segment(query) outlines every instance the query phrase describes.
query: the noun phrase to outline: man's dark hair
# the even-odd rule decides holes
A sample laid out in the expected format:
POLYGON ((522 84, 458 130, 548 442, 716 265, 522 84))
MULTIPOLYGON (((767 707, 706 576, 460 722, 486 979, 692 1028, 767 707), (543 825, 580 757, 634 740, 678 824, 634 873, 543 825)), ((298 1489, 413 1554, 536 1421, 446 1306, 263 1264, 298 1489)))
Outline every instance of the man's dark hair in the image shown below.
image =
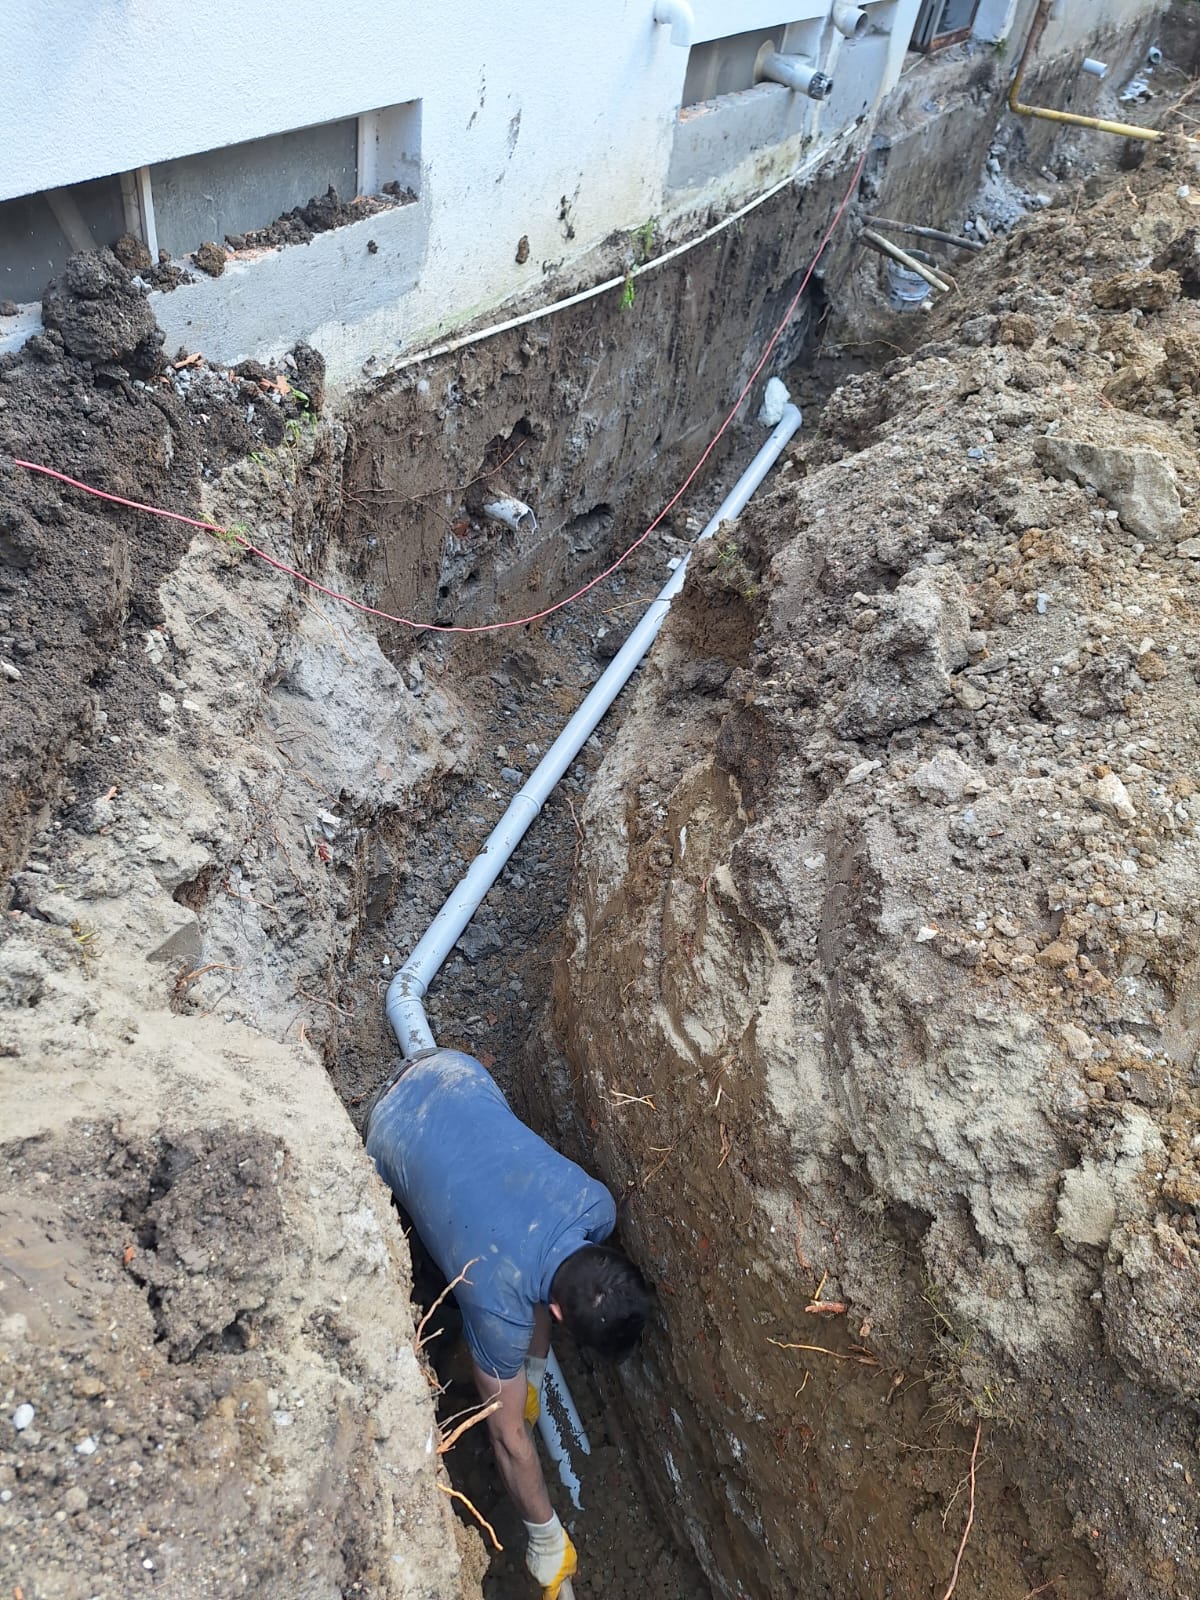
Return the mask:
POLYGON ((650 1293, 638 1267, 619 1251, 603 1246, 585 1246, 567 1257, 556 1270, 549 1295, 561 1311, 564 1325, 578 1340, 609 1359, 619 1362, 632 1353, 642 1332, 650 1304, 650 1293))

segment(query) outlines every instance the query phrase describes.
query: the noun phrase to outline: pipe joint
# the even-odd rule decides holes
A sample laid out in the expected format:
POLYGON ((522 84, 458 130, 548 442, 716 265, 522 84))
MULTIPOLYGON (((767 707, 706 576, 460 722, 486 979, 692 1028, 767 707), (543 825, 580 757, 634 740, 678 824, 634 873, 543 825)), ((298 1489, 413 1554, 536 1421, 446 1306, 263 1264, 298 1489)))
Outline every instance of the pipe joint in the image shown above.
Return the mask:
POLYGON ((770 52, 762 60, 760 70, 764 78, 779 83, 796 92, 818 101, 828 98, 833 88, 833 79, 816 67, 812 61, 802 57, 770 52))
POLYGON ((685 0, 656 0, 653 15, 655 24, 671 26, 671 41, 673 45, 685 49, 690 48, 695 32, 695 18, 691 5, 685 0))

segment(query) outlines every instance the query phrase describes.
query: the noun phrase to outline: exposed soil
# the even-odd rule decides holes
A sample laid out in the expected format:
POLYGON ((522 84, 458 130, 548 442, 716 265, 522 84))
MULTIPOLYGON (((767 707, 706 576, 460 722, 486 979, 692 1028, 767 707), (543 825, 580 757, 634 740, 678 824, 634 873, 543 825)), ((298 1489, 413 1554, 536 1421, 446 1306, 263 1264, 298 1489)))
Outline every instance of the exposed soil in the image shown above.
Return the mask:
MULTIPOLYGON (((469 1597, 476 1547, 456 1535, 448 1500, 436 1490, 428 1384, 414 1356, 407 1267, 383 1196, 305 1033, 318 1037, 330 976, 361 916, 360 837, 351 817, 403 809, 443 766, 457 732, 432 692, 415 720, 372 635, 334 625, 295 599, 289 584, 208 534, 112 507, 18 468, 4 455, 2 722, 7 883, 0 935, 0 1213, 0 1583, 32 1600, 116 1599, 152 1587, 164 1595, 469 1597), (363 737, 362 706, 383 703, 390 712, 363 737), (379 761, 379 739, 396 754, 390 771, 379 761)), ((5 448, 120 494, 225 523, 244 521, 289 564, 324 557, 338 432, 312 419, 323 376, 319 356, 298 347, 282 371, 215 372, 186 362, 162 371, 161 340, 127 271, 106 256, 72 263, 47 305, 50 329, 0 368, 0 422, 5 448)))
POLYGON ((306 205, 284 213, 265 227, 227 236, 226 245, 233 254, 289 245, 308 243, 319 233, 370 217, 399 205, 412 204, 417 198, 413 190, 393 182, 384 185, 380 195, 358 195, 347 201, 341 199, 331 186, 324 195, 311 198, 306 205))
POLYGON ((1191 373, 1197 212, 1191 159, 1158 149, 1136 171, 1024 223, 1003 250, 974 264, 916 355, 846 383, 777 477, 718 546, 702 555, 589 794, 548 1060, 574 1089, 602 1175, 628 1198, 625 1237, 667 1291, 644 1361, 623 1383, 639 1418, 663 1390, 691 1397, 643 1443, 662 1460, 665 1498, 721 1592, 919 1594, 943 1591, 957 1548, 977 1423, 976 1510, 959 1592, 1113 1597, 1194 1594, 1200 1569, 1191 1516, 1200 1343, 1194 932, 1196 747, 1197 399, 1191 373))
MULTIPOLYGON (((147 670, 145 637, 164 621, 159 588, 184 554, 194 531, 170 521, 142 519, 132 528, 127 511, 52 485, 51 480, 11 465, 14 458, 42 464, 113 494, 156 504, 189 516, 199 516, 202 490, 231 461, 283 438, 288 419, 307 415, 285 397, 287 378, 268 389, 265 367, 247 382, 209 369, 167 368, 159 332, 144 294, 113 254, 72 257, 61 282, 49 286, 44 302, 45 332, 31 339, 20 354, 0 357, 0 656, 8 663, 0 696, 0 864, 7 873, 21 858, 41 809, 55 793, 69 752, 79 743, 88 745, 87 774, 102 793, 125 762, 119 742, 167 732, 154 671, 147 670)), ((317 395, 324 364, 310 351, 304 378, 317 395)))
MULTIPOLYGON (((1191 1506, 1199 1365, 1195 875, 1197 673, 1197 221, 1189 168, 1165 150, 1108 188, 1048 210, 967 270, 915 356, 847 381, 740 524, 703 551, 652 659, 547 806, 437 982, 429 1009, 438 1038, 481 1055, 525 1115, 614 1188, 623 1238, 658 1285, 646 1351, 614 1376, 562 1351, 593 1445, 579 1515, 580 1597, 942 1593, 973 1484, 978 1500, 958 1593, 1185 1600, 1198 1589, 1191 1506)), ((386 638, 210 537, 78 497, 10 464, 20 454, 124 495, 252 529, 278 558, 420 614, 483 614, 508 585, 542 596, 621 543, 667 458, 620 442, 661 408, 662 380, 599 335, 582 357, 569 327, 469 354, 435 392, 416 375, 376 398, 354 442, 323 420, 321 358, 298 347, 283 367, 214 372, 181 352, 168 368, 130 260, 78 258, 46 296, 47 332, 0 366, 0 764, 8 896, 0 958, 3 1160, 0 1575, 32 1600, 134 1593, 422 1597, 526 1594, 520 1535, 478 1429, 439 1457, 396 1224, 332 1090, 356 1116, 393 1055, 380 1010, 385 983, 717 495, 712 484, 628 564, 565 614, 492 644, 386 638), (547 439, 566 465, 540 480, 544 543, 510 549, 483 513, 489 492, 529 495, 547 439), (445 1472, 497 1526, 503 1558, 450 1513, 445 1472), (554 413, 581 417, 558 451, 554 413)), ((710 287, 679 310, 667 279, 639 294, 638 316, 671 329, 670 350, 722 319, 712 283, 759 284, 787 255, 763 216, 708 263, 710 287)), ((434 1346, 445 1420, 470 1399, 451 1320, 434 1346)), ((699 402, 678 383, 670 446, 683 452, 699 402)))

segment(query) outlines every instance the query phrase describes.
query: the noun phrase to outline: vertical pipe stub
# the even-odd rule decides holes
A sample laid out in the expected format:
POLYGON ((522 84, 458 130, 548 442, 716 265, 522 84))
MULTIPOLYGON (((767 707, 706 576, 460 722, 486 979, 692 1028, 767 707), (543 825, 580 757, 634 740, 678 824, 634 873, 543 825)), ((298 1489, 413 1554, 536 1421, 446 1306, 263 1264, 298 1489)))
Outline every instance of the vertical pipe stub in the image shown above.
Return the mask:
POLYGON ((671 41, 674 46, 686 49, 690 48, 695 30, 695 18, 690 4, 685 0, 656 0, 653 13, 655 24, 671 26, 671 41))
POLYGON ((865 10, 844 0, 836 0, 832 12, 832 20, 836 29, 845 37, 851 39, 858 39, 866 32, 869 25, 869 18, 865 10))

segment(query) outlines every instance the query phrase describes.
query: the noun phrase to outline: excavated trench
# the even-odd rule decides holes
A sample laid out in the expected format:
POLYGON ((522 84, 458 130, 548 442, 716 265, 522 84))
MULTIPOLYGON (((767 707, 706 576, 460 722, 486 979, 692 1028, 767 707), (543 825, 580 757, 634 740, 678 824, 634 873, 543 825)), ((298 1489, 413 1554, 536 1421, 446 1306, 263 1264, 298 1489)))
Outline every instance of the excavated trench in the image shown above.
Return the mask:
MULTIPOLYGON (((1188 1352, 1175 1347, 1162 1380, 1093 1216, 1115 1186, 1111 1227, 1138 1247, 1156 1351, 1169 1325, 1132 1174, 1149 1149, 1176 1183, 1151 1242, 1167 1258, 1191 1248, 1176 1080, 1133 1058, 1156 1025, 1150 999, 1081 1089, 1042 1091, 1053 1049, 1025 1044, 1041 1007, 1078 1058, 1061 984, 1100 993, 1101 945, 1057 908, 963 904, 961 930, 917 915, 927 833, 933 882, 968 853, 982 882, 1017 876, 1050 847, 1036 830, 1006 857, 1007 806, 1050 805, 1064 734, 1043 645, 1005 634, 1057 604, 1055 559, 1038 529, 1077 517, 1082 542, 1118 531, 1066 454, 1056 488, 1020 453, 992 470, 996 454, 1127 362, 1144 415, 1195 432, 1194 387, 1167 378, 1195 355, 1182 329, 1162 370, 1142 343, 1140 288, 1116 289, 1112 322, 1041 297, 1015 242, 972 316, 944 319, 917 363, 886 369, 895 322, 839 238, 777 355, 812 426, 831 383, 863 373, 835 397, 819 444, 793 446, 759 507, 697 565, 656 653, 582 751, 444 967, 427 1002, 435 1037, 483 1059, 526 1119, 614 1188, 621 1236, 656 1283, 657 1309, 642 1353, 618 1379, 569 1347, 560 1353, 592 1442, 579 1514, 552 1488, 581 1548, 580 1596, 915 1596, 947 1577, 967 1502, 981 1511, 964 1570, 980 1594, 1139 1595, 1140 1573, 1182 1597, 1194 1571, 1171 1474, 1192 1480, 1188 1352), (994 687, 1011 664, 1045 671, 1036 713, 1059 730, 1042 746, 994 687), (1126 1416, 1141 1417, 1141 1499, 1104 1472, 1126 1416), (1065 1238, 1037 1244, 1007 1185, 1051 1231, 1062 1169, 1080 1174, 1065 1238), (1102 1282, 1113 1301, 1101 1406, 1084 1337, 1102 1282), (825 280, 864 340, 820 355, 825 280), (911 936, 946 968, 912 995, 911 936), (971 1084, 956 1080, 953 1030, 970 1036, 971 1084), (1020 974, 1049 967, 1060 987, 1028 997, 1020 974), (1087 1143, 1080 1119, 1096 1105, 1115 1122, 1087 1143), (1009 1135, 1014 1115, 1052 1178, 1009 1135), (903 1081, 871 1078, 897 1053, 903 1081)), ((37 1536, 67 1552, 37 1592, 74 1600, 80 1566, 138 1580, 208 1538, 208 1570, 274 1595, 287 1573, 338 1594, 388 1592, 379 1563, 407 1563, 396 1593, 525 1594, 520 1532, 477 1429, 442 1459, 453 1484, 495 1528, 505 1552, 489 1552, 467 1513, 456 1526, 463 1576, 448 1572, 424 1439, 404 1435, 429 1390, 417 1368, 395 1375, 412 1330, 371 1326, 373 1303, 403 1306, 406 1268, 379 1229, 348 1129, 332 1128, 310 1079, 281 1094, 297 1039, 315 1046, 352 1123, 396 1054, 381 1008, 385 987, 508 802, 763 436, 742 420, 653 538, 570 606, 516 628, 462 636, 361 622, 222 548, 163 534, 135 545, 108 511, 85 523, 68 494, 39 499, 18 479, 4 537, 6 636, 57 719, 29 712, 5 793, 15 938, 0 955, 5 1055, 22 1065, 36 1032, 85 1079, 10 1152, 6 1213, 27 1220, 55 1162, 76 1187, 44 1246, 71 1235, 71 1272, 145 1341, 89 1354, 83 1302, 4 1377, 13 1402, 36 1392, 38 1424, 0 1471, 37 1536), (78 659, 73 677, 33 641, 61 627, 78 659), (43 1466, 55 1427, 94 1430, 43 1466), (220 1487, 219 1539, 196 1509, 220 1487), (213 1180, 222 1144, 237 1155, 237 1179, 213 1180), (26 569, 49 573, 38 600, 21 588, 26 569), (108 1479, 75 1481, 97 1450, 108 1479), (299 1215, 286 1265, 276 1239, 299 1215)), ((682 264, 641 279, 633 308, 600 301, 402 373, 339 421, 280 414, 271 441, 249 437, 220 374, 174 377, 172 396, 90 387, 51 338, 35 357, 55 374, 51 403, 6 409, 12 453, 36 458, 69 432, 72 470, 121 494, 253 526, 266 547, 386 612, 461 625, 537 614, 594 576, 645 527, 708 441, 793 292, 849 176, 843 169, 777 199, 682 264), (539 526, 508 530, 484 510, 505 495, 533 506, 539 526)), ((1102 217, 1105 269, 1159 249, 1156 315, 1195 293, 1185 184, 1137 175, 1138 248, 1102 217)), ((1094 787, 1111 742, 1152 731, 1121 696, 1154 649, 1082 674, 1110 725, 1079 753, 1090 840, 1133 803, 1094 787)), ((451 1309, 424 1343, 445 1420, 472 1399, 451 1309)), ((1093 270, 1073 215, 1032 234, 1033 274, 1093 270)), ((867 171, 874 206, 919 184, 896 158, 867 171)), ((1153 999, 1170 985, 1154 948, 1128 971, 1153 999)), ((416 1315, 443 1287, 414 1251, 416 1315)), ((289 370, 319 402, 319 361, 299 349, 289 370)), ((1140 804, 1159 750, 1140 750, 1128 780, 1140 804)), ((8 397, 36 390, 32 364, 0 372, 8 397)), ((1099 586, 1114 554, 1086 546, 1099 586)), ((23 1077, 21 1115, 49 1091, 23 1077)))
MULTIPOLYGON (((468 622, 535 613, 589 580, 634 539, 689 469, 799 281, 782 263, 804 253, 828 195, 806 199, 799 218, 751 218, 745 236, 689 267, 686 282, 654 283, 630 314, 591 309, 576 328, 564 318, 540 338, 491 345, 445 372, 422 370, 356 418, 346 465, 341 540, 385 609, 468 622), (536 507, 539 534, 503 530, 482 513, 486 502, 509 494, 536 507), (731 278, 747 312, 730 320, 723 300, 731 278), (680 368, 682 350, 709 349, 697 372, 680 368), (444 444, 431 460, 431 427, 439 426, 444 444), (783 242, 788 226, 805 242, 783 242)), ((504 809, 765 436, 762 426, 739 420, 697 483, 644 546, 575 602, 536 625, 471 637, 392 635, 387 641, 410 686, 437 682, 462 706, 473 753, 465 772, 446 781, 422 818, 381 832, 365 920, 336 994, 342 1013, 324 1047, 336 1088, 355 1119, 396 1049, 382 1016, 382 991, 504 809)), ((634 690, 621 695, 549 800, 439 975, 425 1004, 438 1043, 473 1052, 492 1070, 518 1112, 594 1172, 588 1126, 574 1114, 561 1071, 554 1089, 546 1055, 553 984, 570 892, 584 837, 581 817, 594 776, 634 690)), ((645 1469, 642 1427, 612 1375, 570 1345, 559 1352, 593 1447, 582 1469, 583 1510, 574 1510, 547 1464, 553 1497, 584 1555, 577 1593, 695 1600, 710 1588, 645 1469)), ((500 1486, 482 1428, 463 1436, 446 1462, 453 1481, 495 1529, 505 1549, 490 1555, 482 1591, 496 1599, 524 1591, 523 1532, 500 1486)), ((818 403, 828 381, 812 368, 826 309, 819 279, 788 330, 775 371, 791 368, 799 403, 818 403)), ((463 1413, 474 1393, 452 1303, 431 1325, 430 1352, 446 1418, 463 1413)), ((416 1299, 428 1308, 445 1286, 417 1246, 416 1299)))

